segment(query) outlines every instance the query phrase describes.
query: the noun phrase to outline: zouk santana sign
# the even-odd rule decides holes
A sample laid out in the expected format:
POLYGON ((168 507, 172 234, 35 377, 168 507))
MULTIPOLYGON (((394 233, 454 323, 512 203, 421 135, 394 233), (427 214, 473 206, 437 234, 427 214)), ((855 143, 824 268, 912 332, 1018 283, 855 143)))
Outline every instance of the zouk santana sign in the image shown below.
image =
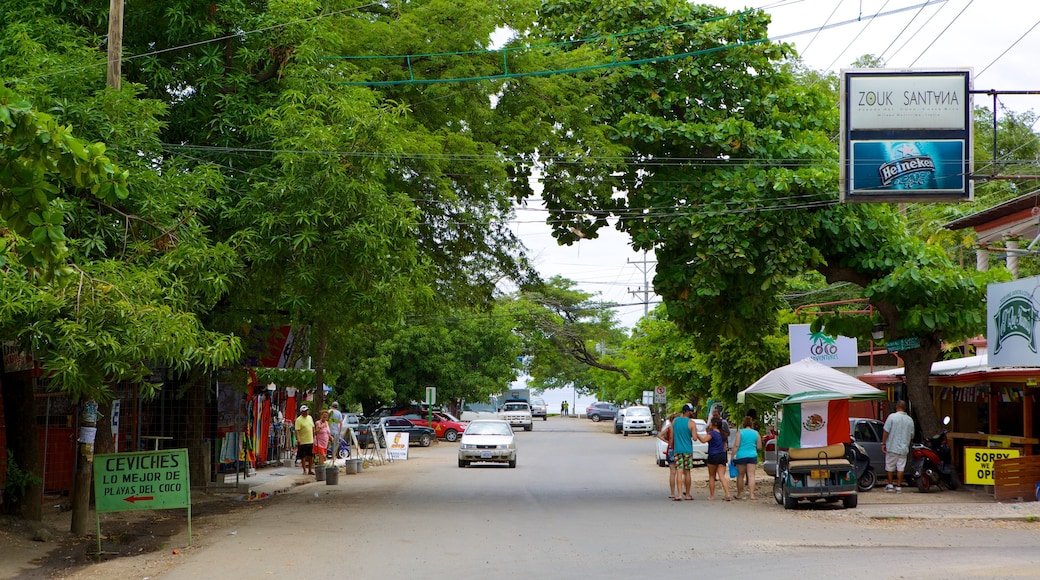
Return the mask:
POLYGON ((1040 276, 1003 283, 992 284, 987 287, 987 343, 989 347, 988 362, 991 367, 1040 367, 1040 352, 1038 354, 1037 323, 1040 318, 1040 303, 1037 298, 1040 291, 1040 276))
POLYGON ((972 108, 970 70, 964 69, 942 70, 907 70, 866 69, 842 71, 841 96, 841 169, 842 199, 846 201, 916 202, 923 201, 970 201, 972 197, 971 173, 972 165, 972 108))

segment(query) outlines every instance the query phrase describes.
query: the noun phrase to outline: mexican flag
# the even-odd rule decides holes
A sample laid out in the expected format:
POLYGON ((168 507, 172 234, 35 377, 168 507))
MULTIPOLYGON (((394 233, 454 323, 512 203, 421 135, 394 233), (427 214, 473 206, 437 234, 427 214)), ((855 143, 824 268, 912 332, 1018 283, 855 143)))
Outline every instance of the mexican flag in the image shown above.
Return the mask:
POLYGON ((848 399, 838 399, 783 405, 783 416, 777 445, 782 448, 810 448, 823 447, 838 443, 850 442, 848 399))

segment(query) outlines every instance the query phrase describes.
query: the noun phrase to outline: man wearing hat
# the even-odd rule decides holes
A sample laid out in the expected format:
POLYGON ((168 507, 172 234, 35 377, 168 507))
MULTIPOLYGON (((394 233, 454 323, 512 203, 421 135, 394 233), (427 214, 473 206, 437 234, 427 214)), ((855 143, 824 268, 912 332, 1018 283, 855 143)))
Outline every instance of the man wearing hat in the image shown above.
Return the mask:
POLYGON ((692 404, 688 403, 683 406, 680 416, 675 418, 669 430, 669 443, 674 452, 674 462, 678 470, 681 470, 682 475, 680 487, 681 491, 681 497, 674 497, 675 501, 692 500, 691 490, 692 482, 691 470, 693 465, 693 449, 692 442, 696 428, 693 418, 695 410, 692 404))
POLYGON ((300 413, 295 422, 295 430, 298 444, 297 457, 301 462, 301 466, 304 474, 314 474, 313 467, 314 420, 309 414, 309 407, 305 404, 300 407, 300 413))

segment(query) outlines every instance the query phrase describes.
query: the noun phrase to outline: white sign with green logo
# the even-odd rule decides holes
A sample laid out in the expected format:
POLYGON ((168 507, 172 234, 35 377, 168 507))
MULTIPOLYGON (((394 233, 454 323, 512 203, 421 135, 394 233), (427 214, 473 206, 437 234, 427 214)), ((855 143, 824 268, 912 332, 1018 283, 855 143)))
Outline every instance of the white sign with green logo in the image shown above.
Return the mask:
POLYGON ((997 367, 1022 366, 1035 367, 1040 366, 1040 353, 1038 353, 1037 324, 1040 313, 1040 302, 1037 295, 1040 290, 1040 277, 1032 277, 1010 282, 989 285, 987 289, 987 326, 988 360, 990 366, 997 367))
POLYGON ((829 367, 856 367, 858 363, 858 354, 857 343, 854 338, 839 336, 832 336, 822 332, 812 333, 810 324, 791 324, 789 327, 790 357, 792 364, 807 358, 829 367))

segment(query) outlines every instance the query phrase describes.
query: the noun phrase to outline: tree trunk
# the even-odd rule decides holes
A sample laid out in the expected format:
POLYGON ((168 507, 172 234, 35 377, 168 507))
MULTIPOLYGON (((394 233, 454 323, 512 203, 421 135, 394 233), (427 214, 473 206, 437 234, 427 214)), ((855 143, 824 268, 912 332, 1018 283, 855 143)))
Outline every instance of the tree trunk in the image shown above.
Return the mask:
POLYGON ((941 351, 941 343, 933 336, 919 338, 921 347, 899 353, 905 364, 905 380, 907 388, 907 393, 913 414, 922 435, 926 437, 934 435, 941 431, 942 426, 933 402, 933 393, 929 383, 931 366, 941 351))
MULTIPOLYGON (((90 442, 83 442, 77 435, 77 460, 71 500, 72 508, 72 517, 70 531, 77 536, 85 536, 91 528, 89 515, 91 486, 93 477, 94 442, 89 434, 90 442)), ((95 428, 97 421, 97 409, 96 402, 91 399, 80 404, 80 429, 81 433, 86 429, 95 428)))
POLYGON ((324 323, 319 322, 314 324, 313 329, 315 334, 313 343, 314 347, 313 357, 316 385, 314 400, 314 407, 311 411, 311 415, 315 417, 315 421, 319 418, 324 405, 324 370, 326 359, 326 354, 328 343, 328 326, 324 323))
POLYGON ((43 472, 39 450, 39 436, 36 421, 35 399, 33 389, 33 380, 29 371, 7 374, 3 374, 0 366, 0 388, 2 392, 8 454, 7 461, 15 463, 19 469, 34 475, 38 478, 31 482, 13 506, 3 506, 9 511, 27 520, 42 521, 42 478, 43 472))
POLYGON ((185 425, 185 439, 188 452, 190 483, 192 487, 204 487, 210 482, 210 449, 206 442, 205 434, 206 422, 206 403, 209 398, 209 386, 204 377, 202 380, 193 381, 189 386, 187 392, 187 399, 188 415, 185 425))

